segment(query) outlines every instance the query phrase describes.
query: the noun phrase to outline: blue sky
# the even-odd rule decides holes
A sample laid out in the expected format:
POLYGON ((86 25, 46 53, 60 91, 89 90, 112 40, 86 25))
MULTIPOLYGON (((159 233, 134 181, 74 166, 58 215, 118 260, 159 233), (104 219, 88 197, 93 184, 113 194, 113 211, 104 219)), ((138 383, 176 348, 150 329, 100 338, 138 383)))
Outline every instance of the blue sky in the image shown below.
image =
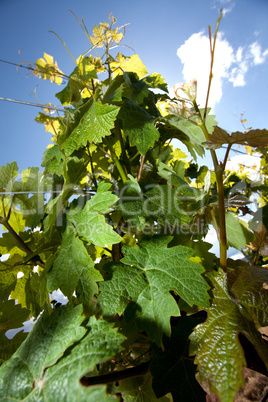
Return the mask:
MULTIPOLYGON (((49 30, 55 31, 63 40, 76 58, 83 52, 89 48, 89 44, 76 20, 68 10, 74 11, 79 18, 83 17, 90 33, 95 24, 107 20, 110 12, 117 18, 119 25, 130 23, 124 43, 130 44, 143 61, 149 73, 157 72, 162 74, 171 88, 176 84, 192 78, 199 78, 199 101, 203 102, 204 96, 202 87, 209 73, 206 66, 207 58, 208 24, 214 29, 220 8, 224 7, 225 15, 221 22, 218 43, 217 65, 211 100, 219 125, 230 131, 243 130, 238 116, 244 111, 248 124, 254 128, 267 128, 268 105, 267 101, 268 79, 268 0, 168 0, 164 1, 126 0, 104 0, 100 1, 82 0, 73 1, 69 0, 0 0, 0 59, 17 63, 21 61, 17 52, 21 48, 21 57, 28 62, 34 62, 46 52, 56 58, 59 68, 66 74, 70 74, 75 67, 72 60, 58 39, 49 30)), ((49 143, 50 134, 45 132, 45 128, 34 121, 39 109, 31 107, 0 101, 1 140, 0 155, 0 165, 16 160, 21 171, 29 166, 40 166, 43 152, 49 143)), ((60 88, 56 85, 27 75, 28 71, 20 68, 18 74, 15 67, 0 62, 0 96, 30 102, 36 102, 35 90, 40 103, 53 103, 59 105, 54 95, 60 88)), ((124 47, 121 52, 127 55, 132 54, 124 47)))

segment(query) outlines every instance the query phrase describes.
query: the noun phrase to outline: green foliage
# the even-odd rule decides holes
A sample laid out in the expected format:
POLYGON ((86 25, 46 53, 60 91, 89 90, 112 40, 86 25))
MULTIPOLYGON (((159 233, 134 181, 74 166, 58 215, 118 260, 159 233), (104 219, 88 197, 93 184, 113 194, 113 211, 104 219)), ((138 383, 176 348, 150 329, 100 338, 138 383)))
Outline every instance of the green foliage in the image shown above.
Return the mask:
POLYGON ((254 345, 259 354, 267 365, 268 359, 268 350, 257 329, 262 326, 266 326, 268 322, 267 309, 267 295, 262 286, 268 279, 268 273, 267 269, 258 268, 256 273, 256 268, 250 267, 242 267, 230 272, 231 284, 227 284, 227 275, 220 270, 217 274, 209 276, 214 289, 213 292, 214 298, 211 306, 208 310, 208 318, 206 322, 197 326, 190 337, 191 341, 191 353, 196 355, 195 362, 198 366, 201 381, 210 378, 211 390, 212 393, 217 392, 222 401, 233 401, 236 394, 238 385, 243 386, 242 368, 246 363, 242 347, 238 339, 238 334, 241 332, 245 334, 254 345))
POLYGON ((101 284, 101 295, 99 299, 104 316, 112 316, 117 313, 121 315, 128 306, 126 313, 126 321, 137 320, 139 330, 145 330, 151 340, 159 344, 161 343, 162 333, 171 334, 170 321, 170 316, 178 316, 180 312, 177 304, 169 292, 174 291, 190 305, 195 304, 204 307, 209 305, 208 301, 209 297, 207 293, 208 285, 201 275, 203 269, 200 265, 190 261, 189 257, 193 254, 192 250, 181 246, 167 248, 167 244, 171 241, 171 237, 159 238, 144 240, 139 243, 139 249, 129 246, 124 246, 125 257, 121 260, 123 264, 110 264, 109 268, 112 272, 112 279, 101 284), (129 300, 135 303, 128 305, 129 300))
POLYGON ((110 399, 105 396, 105 387, 103 386, 87 389, 78 382, 80 378, 94 368, 97 363, 99 364, 109 359, 122 348, 119 344, 123 341, 124 337, 116 332, 108 322, 96 320, 93 316, 85 327, 80 326, 85 317, 82 316, 82 304, 74 308, 70 307, 62 307, 58 309, 50 316, 44 312, 25 341, 8 362, 0 368, 0 398, 30 399, 51 400, 55 398, 60 401, 70 400, 71 393, 78 400, 84 401, 94 397, 105 401, 110 399), (68 356, 61 358, 64 352, 69 348, 68 356), (15 373, 16 381, 11 378, 15 373))
MULTIPOLYGON (((229 134, 218 126, 207 105, 201 110, 196 103, 196 83, 185 84, 183 88, 187 101, 177 96, 170 98, 166 82, 160 74, 148 72, 138 55, 113 54, 113 48, 119 46, 124 38, 124 26, 117 29, 115 17, 110 16, 109 21, 95 26, 91 37, 83 21, 79 22, 90 44, 90 49, 75 59, 62 41, 75 64, 73 72, 68 76, 59 69, 52 56, 46 54, 30 67, 36 76, 61 85, 64 76, 68 83, 56 95, 65 111, 53 116, 45 110, 35 119, 53 133, 52 144, 45 150, 42 162, 43 171, 32 167, 19 174, 17 162, 0 167, 0 223, 5 231, 0 239, 0 400, 77 401, 110 401, 118 397, 125 401, 166 401, 170 400, 205 401, 205 389, 217 394, 223 402, 232 402, 243 383, 242 368, 248 364, 248 352, 240 337, 245 336, 263 361, 262 372, 268 360, 267 343, 258 330, 268 325, 267 228, 268 173, 267 130, 253 130, 229 134), (245 147, 248 152, 258 151, 261 156, 261 181, 254 184, 245 171, 225 172, 226 164, 231 149, 235 144, 245 147), (213 254, 205 236, 212 225, 215 229, 220 247, 220 256, 213 254), (248 262, 227 260, 228 247, 242 251, 248 262), (205 156, 205 147, 210 149, 214 167, 198 166, 197 157, 205 156), (50 298, 52 292, 59 289, 66 297, 68 306, 61 306, 50 298), (28 336, 20 330, 24 322, 31 317, 36 321, 28 336), (223 161, 219 162, 216 150, 227 143, 227 150, 223 161), (172 146, 174 138, 187 147, 189 155, 172 146), (20 331, 9 340, 5 332, 12 328, 20 331), (251 196, 258 194, 255 211, 251 209, 251 196), (102 56, 93 57, 91 52, 102 48, 102 56), (254 215, 250 223, 245 220, 245 215, 254 215)), ((214 49, 212 45, 211 54, 213 67, 214 49)))
POLYGON ((111 135, 111 129, 113 128, 113 124, 119 109, 118 107, 105 104, 105 105, 99 102, 93 102, 90 108, 83 117, 78 126, 73 130, 71 134, 66 141, 62 145, 62 149, 64 149, 66 156, 72 155, 73 151, 78 149, 82 146, 86 146, 88 142, 93 143, 91 142, 97 143, 101 142, 103 137, 111 135))

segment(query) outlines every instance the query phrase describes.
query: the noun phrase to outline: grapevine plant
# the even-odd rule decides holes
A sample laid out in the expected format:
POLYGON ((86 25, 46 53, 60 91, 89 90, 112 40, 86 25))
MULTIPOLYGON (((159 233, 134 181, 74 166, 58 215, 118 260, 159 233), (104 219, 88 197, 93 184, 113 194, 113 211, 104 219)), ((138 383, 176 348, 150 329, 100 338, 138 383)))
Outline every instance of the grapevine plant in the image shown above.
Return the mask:
POLYGON ((268 325, 267 253, 267 160, 268 130, 247 129, 243 132, 228 133, 218 126, 208 107, 219 18, 213 39, 210 28, 211 67, 205 108, 200 108, 196 100, 197 82, 185 84, 171 96, 161 74, 149 73, 137 54, 126 56, 116 50, 124 40, 125 26, 116 28, 116 19, 110 15, 109 21, 95 26, 90 36, 83 20, 77 19, 90 43, 90 49, 76 59, 65 45, 76 66, 70 76, 63 73, 50 55, 46 55, 27 67, 37 76, 65 87, 56 94, 64 113, 49 103, 36 118, 52 133, 52 144, 45 150, 41 169, 30 167, 19 175, 16 161, 0 168, 0 222, 5 230, 0 240, 0 253, 9 257, 0 261, 0 362, 0 399, 7 401, 21 400, 56 401, 152 401, 206 401, 206 392, 217 393, 221 401, 231 402, 243 384, 242 367, 253 366, 247 355, 249 345, 253 348, 258 364, 254 368, 267 374, 268 351, 267 342, 260 329, 268 325), (261 157, 261 170, 259 182, 252 182, 245 171, 233 172, 225 170, 231 148, 237 145, 261 157), (210 251, 212 245, 204 240, 211 225, 215 228, 220 246, 219 258, 210 251), (11 340, 6 337, 7 330, 20 327, 30 316, 36 321, 29 335, 20 330, 11 340), (199 166, 196 159, 204 157, 206 148, 210 150, 214 168, 199 166), (229 246, 243 251, 245 258, 237 260, 226 259, 229 246), (69 301, 65 306, 53 299, 51 293, 59 288, 69 301), (219 162, 217 149, 225 149, 225 157, 219 162), (190 158, 179 147, 184 144, 190 158))

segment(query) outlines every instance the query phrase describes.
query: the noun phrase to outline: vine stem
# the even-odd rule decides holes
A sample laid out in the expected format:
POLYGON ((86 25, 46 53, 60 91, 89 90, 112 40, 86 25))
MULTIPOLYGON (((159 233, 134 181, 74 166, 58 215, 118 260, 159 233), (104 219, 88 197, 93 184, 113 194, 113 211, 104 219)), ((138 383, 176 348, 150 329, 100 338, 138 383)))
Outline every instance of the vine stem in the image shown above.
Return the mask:
POLYGON ((32 251, 27 245, 14 230, 4 217, 1 217, 0 215, 0 224, 1 224, 6 227, 6 228, 12 236, 22 248, 26 253, 27 255, 32 253, 32 251))
POLYGON ((90 386, 100 384, 106 384, 115 382, 126 379, 145 375, 149 371, 149 367, 151 360, 148 361, 140 364, 140 365, 130 368, 128 368, 124 370, 111 372, 106 374, 92 377, 82 377, 80 381, 84 386, 90 386))
POLYGON ((76 65, 77 65, 77 63, 75 59, 70 52, 66 45, 63 41, 59 36, 58 34, 51 30, 49 32, 54 34, 60 41, 63 45, 73 60, 76 65))
MULTIPOLYGON (((223 178, 224 166, 223 164, 219 164, 217 156, 215 150, 211 149, 210 148, 210 152, 212 157, 215 173, 216 175, 216 179, 218 194, 219 218, 219 228, 220 226, 219 235, 218 239, 220 244, 220 265, 225 272, 227 269, 227 244, 226 227, 225 210, 224 189, 223 178)), ((200 126, 204 134, 207 141, 210 141, 210 136, 198 106, 195 99, 193 101, 193 105, 195 110, 199 116, 200 126)), ((228 158, 229 149, 227 149, 227 156, 228 158)), ((227 158, 224 159, 227 161, 227 158)))
MULTIPOLYGON (((21 247, 25 252, 28 255, 33 254, 33 252, 21 238, 15 231, 12 227, 4 217, 0 216, 0 224, 4 225, 8 231, 21 247)), ((43 268, 45 268, 45 266, 43 262, 41 261, 40 257, 35 255, 33 261, 37 264, 43 268)))
POLYGON ((211 61, 210 70, 208 87, 206 99, 204 114, 203 118, 204 124, 206 120, 206 119, 208 104, 209 97, 212 79, 213 77, 213 68, 215 53, 216 40, 219 26, 221 20, 223 15, 223 11, 221 8, 220 12, 220 16, 217 20, 216 28, 215 29, 213 45, 212 46, 211 29, 210 25, 209 27, 209 35, 210 45, 211 61))
POLYGON ((113 161, 114 162, 117 169, 124 184, 128 179, 124 169, 116 155, 113 148, 110 144, 106 136, 105 140, 111 155, 111 157, 113 161))
POLYGON ((145 155, 146 154, 142 155, 140 167, 137 180, 139 182, 141 179, 142 172, 145 160, 145 155))
POLYGON ((87 150, 89 157, 92 173, 93 182, 97 190, 98 187, 98 184, 96 178, 94 170, 92 157, 91 153, 89 149, 89 146, 87 146, 87 150))
MULTIPOLYGON (((209 149, 211 154, 215 171, 218 195, 219 217, 219 238, 218 238, 220 246, 220 265, 225 272, 227 269, 227 244, 226 227, 225 210, 224 189, 223 178, 223 174, 228 157, 229 152, 231 148, 228 147, 225 158, 223 164, 219 164, 217 156, 215 150, 209 149)), ((208 106, 208 103, 212 79, 213 77, 213 68, 215 53, 215 48, 217 35, 220 22, 223 15, 222 8, 220 11, 220 16, 217 20, 214 36, 214 40, 212 45, 211 31, 211 27, 209 26, 210 51, 211 55, 211 61, 208 87, 206 100, 204 113, 203 118, 201 114, 198 106, 195 99, 193 101, 193 105, 195 110, 199 116, 199 123, 207 141, 211 140, 210 139, 210 135, 205 124, 208 106)))

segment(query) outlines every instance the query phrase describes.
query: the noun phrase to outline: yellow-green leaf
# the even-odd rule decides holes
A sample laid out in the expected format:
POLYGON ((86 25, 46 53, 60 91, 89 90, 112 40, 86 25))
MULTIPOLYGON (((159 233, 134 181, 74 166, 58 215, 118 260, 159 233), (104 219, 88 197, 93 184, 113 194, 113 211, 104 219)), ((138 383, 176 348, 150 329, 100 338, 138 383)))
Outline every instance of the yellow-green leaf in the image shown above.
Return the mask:
POLYGON ((143 77, 148 73, 146 68, 145 66, 137 54, 134 55, 130 57, 126 57, 120 53, 118 53, 117 58, 118 62, 112 62, 110 65, 113 71, 113 76, 115 77, 118 75, 123 74, 123 72, 133 72, 137 74, 139 78, 143 77))

